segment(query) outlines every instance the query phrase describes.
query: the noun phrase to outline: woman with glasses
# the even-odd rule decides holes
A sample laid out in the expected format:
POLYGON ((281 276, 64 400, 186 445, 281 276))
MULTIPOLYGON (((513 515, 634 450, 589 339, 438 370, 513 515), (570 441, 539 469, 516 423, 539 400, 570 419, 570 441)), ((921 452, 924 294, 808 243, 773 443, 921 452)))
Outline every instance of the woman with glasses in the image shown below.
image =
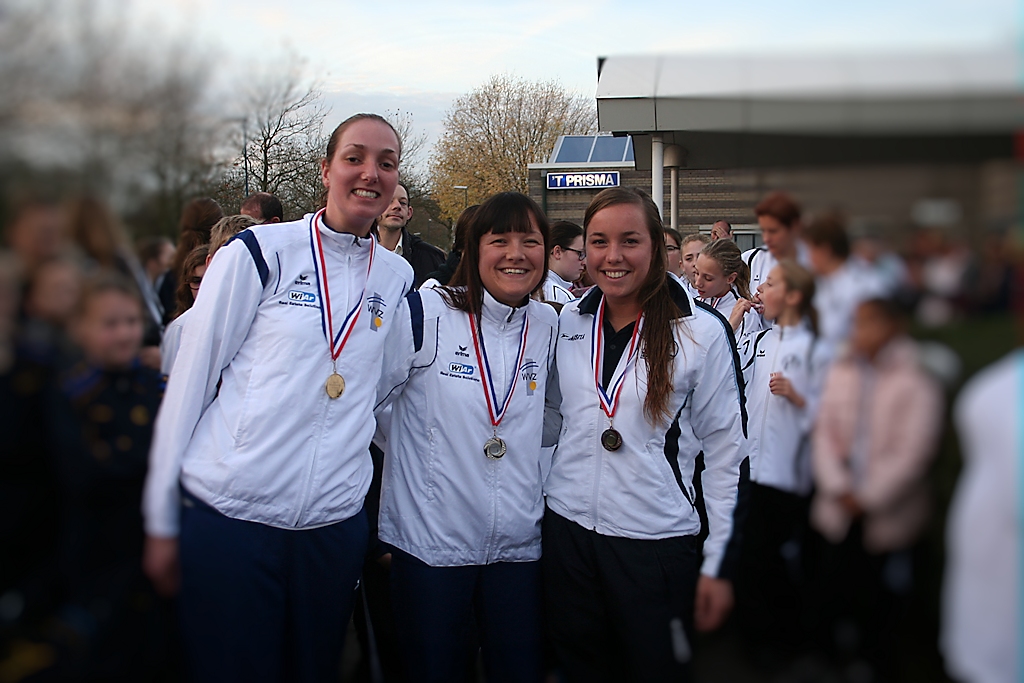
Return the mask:
POLYGON ((551 246, 547 276, 543 286, 543 300, 560 304, 568 303, 577 298, 570 292, 574 282, 580 278, 584 269, 584 252, 583 229, 570 221, 557 221, 551 225, 551 246))

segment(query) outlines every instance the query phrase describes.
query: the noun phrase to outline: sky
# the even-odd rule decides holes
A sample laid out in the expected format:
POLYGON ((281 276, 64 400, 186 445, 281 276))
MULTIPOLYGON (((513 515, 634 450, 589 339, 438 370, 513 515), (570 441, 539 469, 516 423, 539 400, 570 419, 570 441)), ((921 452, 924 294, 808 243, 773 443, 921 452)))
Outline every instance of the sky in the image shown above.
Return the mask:
POLYGON ((798 0, 641 1, 603 0, 429 1, 261 0, 107 0, 127 5, 136 22, 172 33, 184 32, 210 49, 229 74, 244 74, 248 69, 296 54, 306 62, 308 75, 320 81, 332 112, 328 126, 357 111, 402 110, 411 113, 416 128, 436 139, 445 112, 454 98, 485 82, 490 75, 509 72, 533 80, 553 80, 589 96, 595 92, 597 56, 672 52, 777 53, 866 52, 988 48, 1019 44, 1023 2, 1019 0, 870 0, 829 2, 798 0))

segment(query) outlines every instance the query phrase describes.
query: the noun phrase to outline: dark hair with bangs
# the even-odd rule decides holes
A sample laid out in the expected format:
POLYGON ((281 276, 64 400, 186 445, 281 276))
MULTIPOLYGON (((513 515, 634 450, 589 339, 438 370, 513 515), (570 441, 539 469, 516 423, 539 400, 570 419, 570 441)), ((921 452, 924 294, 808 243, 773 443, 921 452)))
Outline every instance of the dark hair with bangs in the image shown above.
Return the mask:
POLYGON ((502 192, 492 196, 482 203, 473 214, 466 235, 465 243, 460 262, 448 286, 441 288, 441 294, 450 307, 478 316, 481 312, 484 287, 479 274, 479 254, 482 238, 487 234, 502 234, 510 232, 527 233, 531 231, 531 219, 542 235, 544 246, 544 261, 540 279, 534 291, 542 289, 548 266, 548 255, 550 248, 550 232, 548 222, 542 210, 532 199, 518 192, 502 192))

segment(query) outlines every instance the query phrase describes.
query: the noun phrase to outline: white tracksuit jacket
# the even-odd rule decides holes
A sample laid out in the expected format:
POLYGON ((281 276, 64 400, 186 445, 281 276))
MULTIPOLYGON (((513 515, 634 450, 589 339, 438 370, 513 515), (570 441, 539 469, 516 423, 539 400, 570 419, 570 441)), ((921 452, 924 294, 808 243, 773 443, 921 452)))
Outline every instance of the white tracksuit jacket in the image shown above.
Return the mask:
POLYGON ((807 442, 814 420, 819 399, 822 372, 815 364, 814 348, 816 337, 805 324, 784 327, 774 326, 766 330, 749 333, 738 340, 738 347, 744 374, 749 422, 748 435, 751 481, 797 495, 809 495, 812 485, 812 480, 807 442), (805 400, 805 407, 799 408, 784 397, 771 394, 769 387, 771 375, 776 372, 782 373, 805 400))
POLYGON ((215 254, 182 335, 181 345, 157 421, 143 503, 147 534, 165 537, 178 535, 179 482, 195 496, 227 516, 288 529, 311 528, 349 519, 361 509, 373 471, 368 446, 374 431, 373 408, 381 368, 380 349, 399 304, 412 283, 413 272, 407 261, 378 247, 367 279, 372 240, 319 227, 327 266, 335 332, 357 301, 362 310, 336 366, 347 382, 343 396, 331 400, 323 387, 333 369, 321 311, 320 272, 314 265, 311 214, 296 222, 256 226, 242 232, 215 254))
MULTIPOLYGON (((599 404, 591 358, 594 319, 602 294, 598 288, 562 309, 556 353, 557 385, 560 395, 552 398, 560 408, 562 426, 545 489, 548 506, 558 514, 600 534, 635 539, 656 539, 699 534, 701 526, 696 507, 693 477, 698 455, 704 452, 703 495, 709 519, 709 535, 704 545, 703 574, 714 576, 730 572, 737 548, 732 540, 738 498, 745 493, 747 473, 744 406, 741 375, 731 329, 725 319, 706 304, 696 303, 674 279, 668 278, 673 297, 684 315, 673 324, 677 346, 669 405, 673 418, 653 426, 645 418, 643 412, 647 371, 642 357, 626 376, 614 422, 625 443, 618 451, 610 452, 601 447, 600 436, 610 423, 599 404), (722 565, 728 550, 729 568, 722 565)), ((623 352, 620 369, 629 355, 623 352)))
MULTIPOLYGON (((779 262, 766 247, 760 246, 743 252, 741 257, 750 269, 750 277, 749 288, 752 294, 756 293, 758 286, 764 282, 771 270, 779 262)), ((810 269, 810 253, 808 248, 802 240, 797 240, 797 262, 805 268, 810 269)))
POLYGON ((563 304, 571 302, 576 298, 571 291, 572 283, 566 281, 557 274, 553 270, 549 270, 543 286, 543 291, 542 295, 544 300, 563 304))
POLYGON ((388 430, 379 523, 379 539, 405 551, 432 566, 455 566, 538 560, 541 554, 540 526, 543 513, 543 482, 550 464, 541 447, 547 380, 557 333, 557 315, 550 305, 531 300, 526 306, 514 309, 498 302, 485 291, 480 326, 498 403, 503 402, 514 374, 516 378, 511 400, 497 431, 509 450, 497 461, 484 456, 483 446, 493 433, 468 314, 447 306, 438 288, 411 293, 398 309, 397 318, 384 347, 384 368, 380 384, 378 413, 391 404, 393 409, 388 430), (526 346, 518 363, 524 316, 528 319, 526 346))

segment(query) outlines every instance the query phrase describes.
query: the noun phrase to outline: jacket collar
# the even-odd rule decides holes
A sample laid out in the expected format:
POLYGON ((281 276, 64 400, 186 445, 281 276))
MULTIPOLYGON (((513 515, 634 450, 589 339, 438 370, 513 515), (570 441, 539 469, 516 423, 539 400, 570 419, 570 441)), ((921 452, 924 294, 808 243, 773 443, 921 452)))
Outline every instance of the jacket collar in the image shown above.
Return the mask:
MULTIPOLYGON (((693 315, 690 298, 681 284, 673 278, 665 275, 671 298, 681 313, 679 317, 684 319, 693 315)), ((578 312, 582 314, 596 315, 603 294, 599 287, 595 286, 579 301, 578 312)))
POLYGON ((526 315, 526 310, 529 303, 529 298, 524 306, 510 307, 498 301, 484 288, 481 315, 482 318, 497 324, 509 324, 513 323, 520 324, 522 321, 522 316, 526 315))

